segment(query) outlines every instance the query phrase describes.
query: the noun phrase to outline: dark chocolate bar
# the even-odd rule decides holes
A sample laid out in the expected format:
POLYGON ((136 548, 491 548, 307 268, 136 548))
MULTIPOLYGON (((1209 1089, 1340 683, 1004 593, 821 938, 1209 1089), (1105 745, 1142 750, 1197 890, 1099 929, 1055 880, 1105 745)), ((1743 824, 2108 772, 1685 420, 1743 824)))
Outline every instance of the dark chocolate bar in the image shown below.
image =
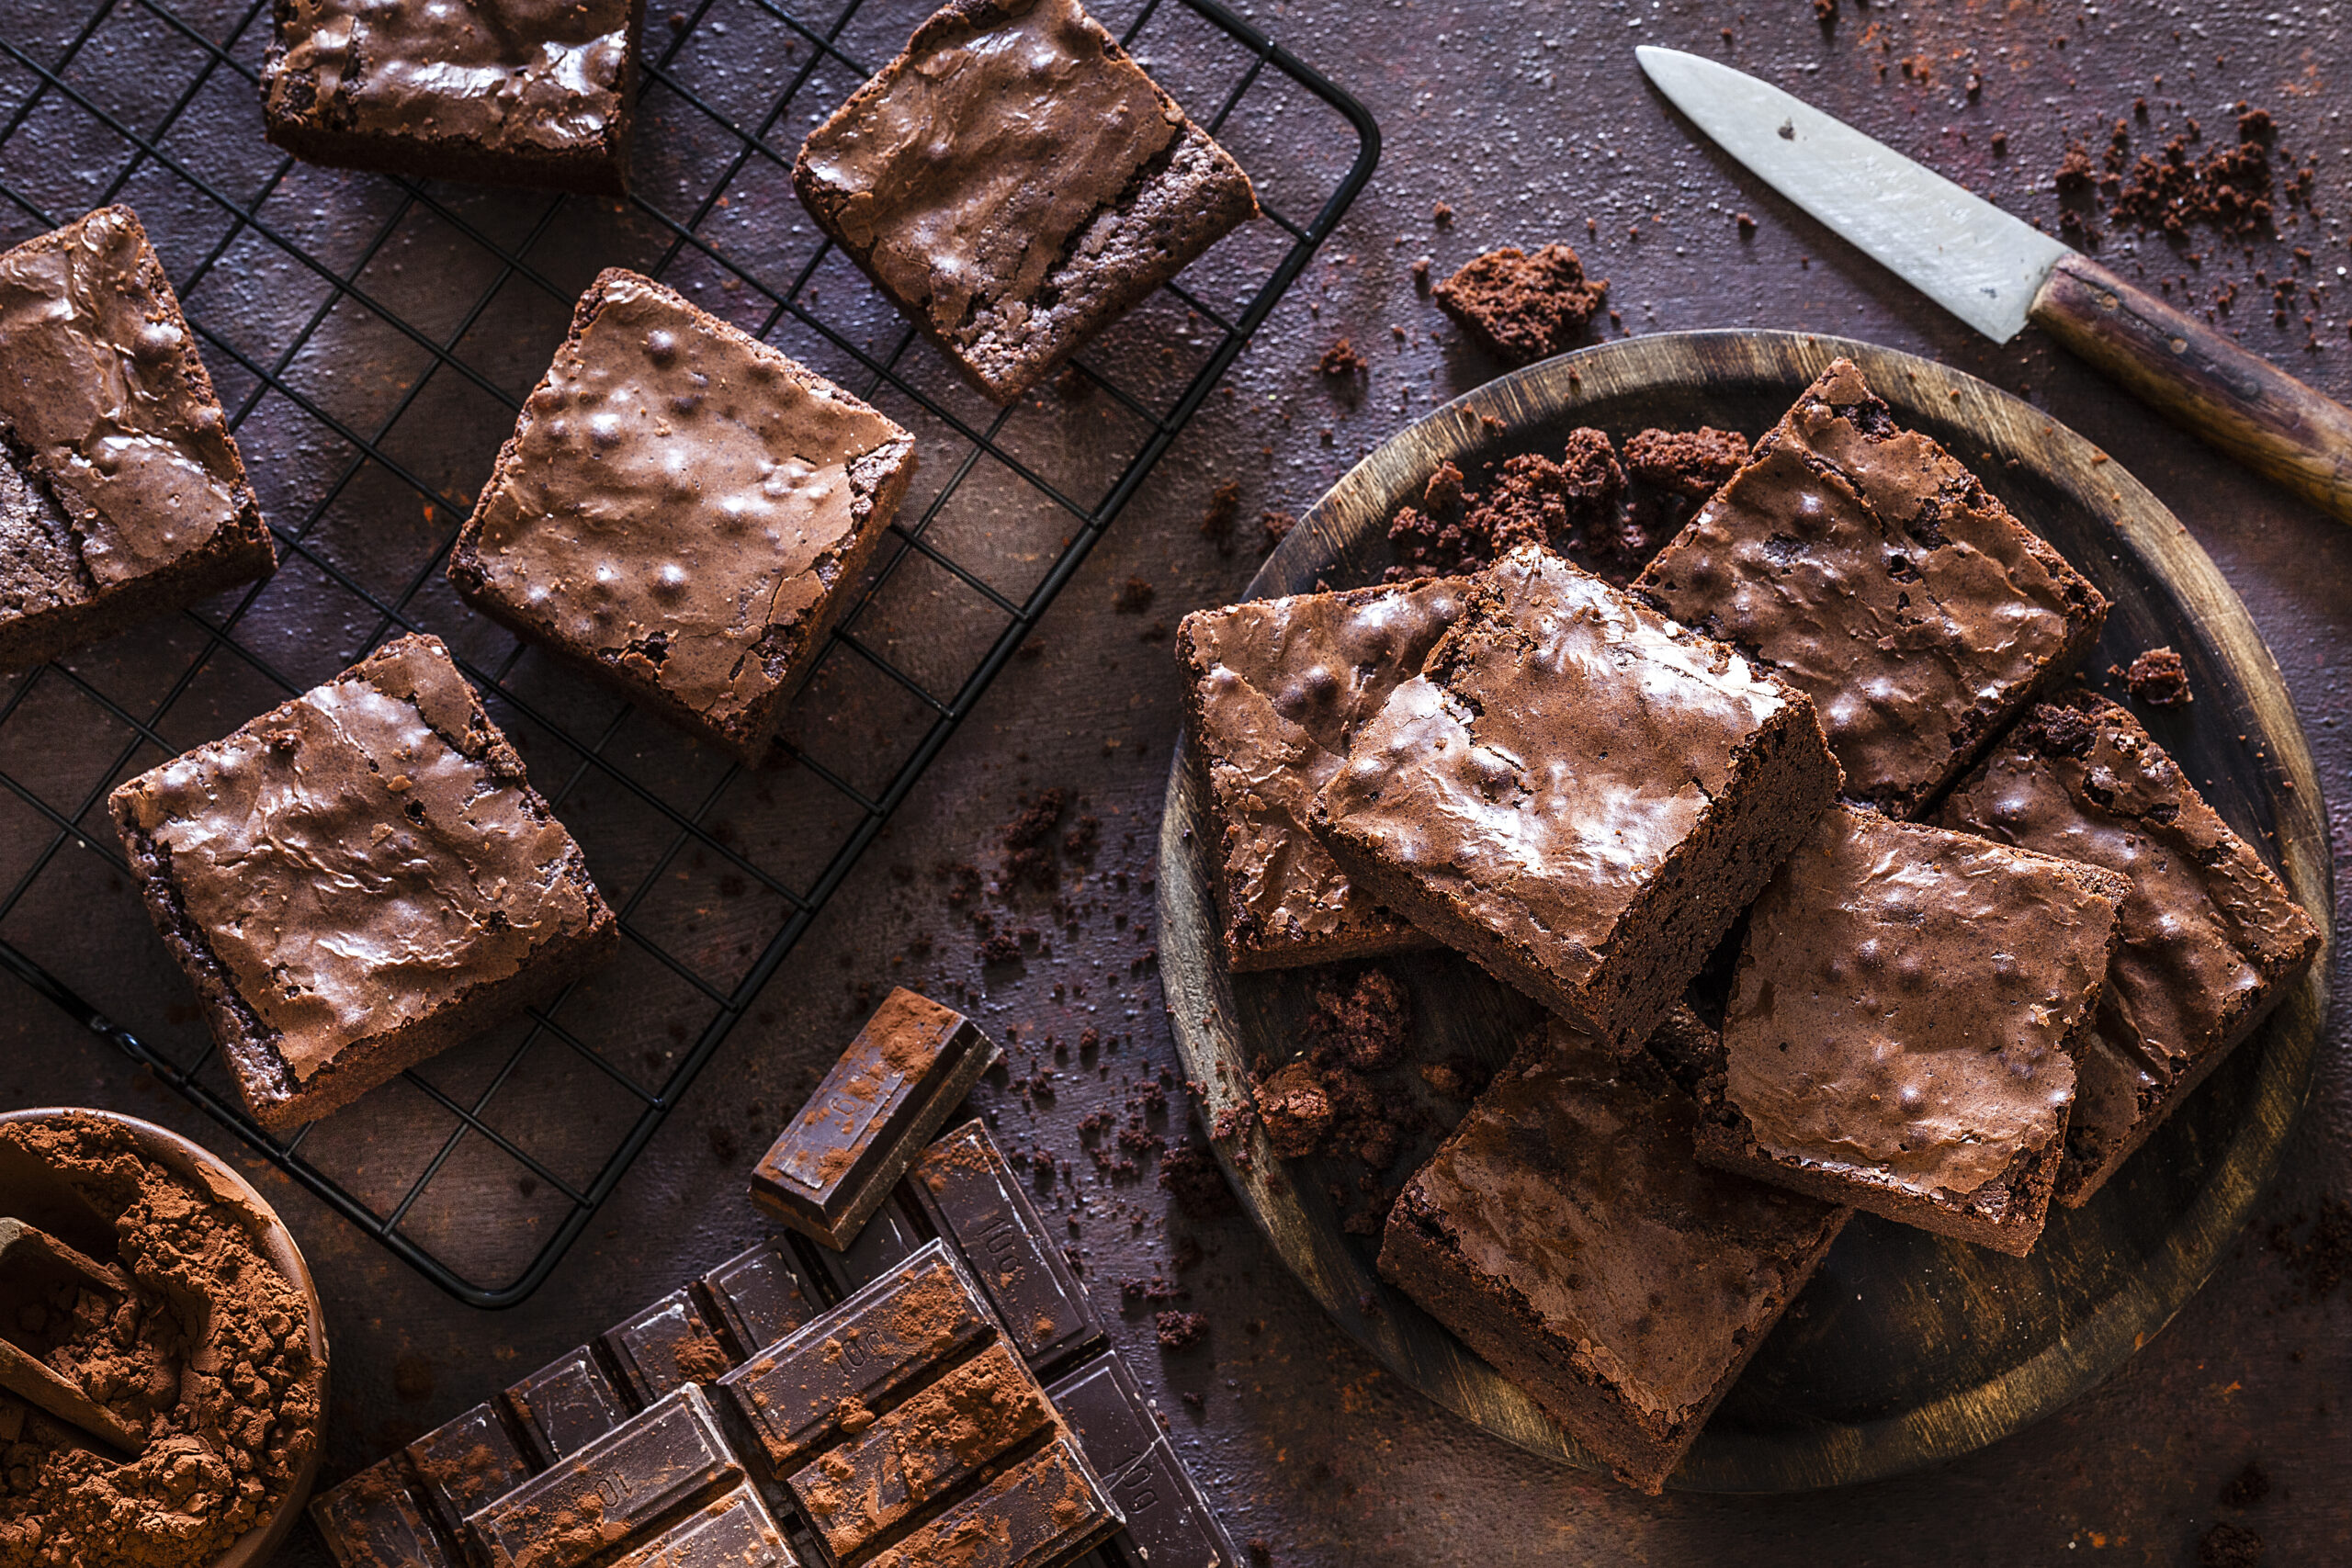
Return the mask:
POLYGON ((709 1327, 689 1290, 683 1287, 606 1332, 600 1340, 636 1402, 642 1407, 688 1382, 713 1382, 736 1363, 709 1327))
POLYGON ((837 1249, 849 1243, 991 1061, 996 1049, 967 1018, 902 987, 891 992, 821 1082, 814 1095, 754 1168, 752 1198, 787 1224, 837 1249))
POLYGON ((476 1509, 513 1490, 531 1473, 524 1456, 490 1404, 484 1402, 411 1444, 406 1451, 428 1502, 443 1528, 454 1537, 460 1537, 465 1518, 476 1509))
POLYGON ((410 1492, 402 1458, 396 1454, 358 1473, 331 1492, 316 1496, 310 1504, 310 1515, 341 1568, 453 1568, 454 1558, 436 1535, 424 1509, 410 1492))
POLYGON ((864 1411, 946 1357, 979 1341, 994 1330, 993 1318, 964 1267, 944 1245, 934 1240, 885 1276, 721 1380, 719 1386, 755 1437, 768 1463, 778 1474, 789 1472, 813 1448, 840 1432, 845 1413, 864 1411))
POLYGON ((910 1256, 927 1239, 910 1213, 903 1213, 897 1203, 884 1205, 871 1215, 850 1246, 841 1250, 820 1247, 810 1248, 839 1299, 843 1299, 877 1279, 910 1256))
POLYGON ((959 1489, 993 1461, 1052 1424, 1052 1411, 1033 1375, 1001 1340, 948 1371, 838 1448, 826 1450, 785 1483, 814 1530, 828 1562, 837 1564, 857 1556, 930 1503, 959 1489))
POLYGON ((1111 1535, 1119 1526, 1119 1516, 1103 1500, 1102 1483, 1075 1445, 1066 1437, 1061 1437, 871 1560, 871 1568, 935 1568, 942 1563, 962 1568, 1042 1568, 1065 1562, 1111 1535))
POLYGON ((746 1359, 786 1337, 816 1313, 818 1306, 778 1241, 763 1241, 716 1268, 703 1277, 703 1289, 741 1359, 746 1359))
POLYGON ((1048 1395, 1110 1490, 1126 1522, 1119 1545, 1151 1568, 1242 1568, 1234 1546, 1162 1432, 1159 1422, 1122 1360, 1114 1351, 1083 1366, 1049 1388, 1048 1395))
POLYGON ((967 1259, 1023 1355, 1036 1368, 1049 1368, 1101 1339, 1103 1332, 1068 1262, 1041 1221, 1022 1184, 980 1121, 973 1119, 935 1142, 911 1170, 906 1186, 938 1234, 952 1239, 967 1259))
POLYGON ((468 1529, 496 1568, 571 1568, 659 1525, 666 1517, 721 1485, 740 1481, 742 1473, 718 1427, 716 1414, 700 1386, 690 1382, 552 1469, 506 1494, 468 1518, 468 1529))
POLYGON ((509 1389, 502 1395, 535 1468, 541 1469, 582 1448, 626 1420, 631 1411, 586 1346, 578 1347, 509 1389))
POLYGON ((739 1484, 616 1562, 613 1568, 799 1568, 780 1529, 756 1491, 747 1482, 739 1484))

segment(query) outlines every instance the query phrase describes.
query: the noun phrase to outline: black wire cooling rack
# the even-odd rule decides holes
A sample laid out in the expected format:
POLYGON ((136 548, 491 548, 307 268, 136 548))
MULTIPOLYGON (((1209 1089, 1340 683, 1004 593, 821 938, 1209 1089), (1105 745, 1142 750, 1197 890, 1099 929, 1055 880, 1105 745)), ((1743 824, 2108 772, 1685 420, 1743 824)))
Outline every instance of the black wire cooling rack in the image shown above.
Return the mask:
POLYGON ((1106 0, 1095 13, 1250 172, 1265 210, 1091 345, 1053 389, 1001 411, 984 403, 808 223, 788 185, 798 140, 900 45, 928 6, 883 1, 655 0, 647 21, 633 197, 626 202, 418 183, 311 168, 263 142, 255 87, 270 0, 11 0, 0 40, 0 243, 13 243, 113 200, 136 207, 180 291, 280 545, 277 575, 171 620, 0 682, 0 964, 141 1065, 447 1292, 483 1308, 519 1303, 542 1282, 1371 175, 1378 129, 1357 102, 1215 0, 1106 0), (547 1008, 406 1074, 359 1107, 279 1139, 247 1118, 144 919, 104 812, 114 784, 321 682, 387 637, 414 628, 443 636, 582 847, 627 934, 620 959, 547 1008), (783 760, 751 771, 692 744, 463 610, 440 575, 446 550, 588 279, 610 264, 646 271, 867 398, 917 434, 922 468, 880 562, 786 720, 783 760))

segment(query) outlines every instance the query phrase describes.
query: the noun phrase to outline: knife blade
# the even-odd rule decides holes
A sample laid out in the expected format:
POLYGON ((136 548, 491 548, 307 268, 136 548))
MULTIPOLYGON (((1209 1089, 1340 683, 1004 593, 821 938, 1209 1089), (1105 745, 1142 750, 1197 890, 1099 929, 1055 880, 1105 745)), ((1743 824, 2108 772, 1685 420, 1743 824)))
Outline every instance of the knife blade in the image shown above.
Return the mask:
POLYGON ((1634 51, 1644 73, 1682 115, 1773 189, 1979 333, 2000 343, 2035 323, 2183 426, 2346 521, 2352 521, 2352 412, 2221 334, 1964 188, 1777 87, 1707 58, 1645 45, 1634 51))

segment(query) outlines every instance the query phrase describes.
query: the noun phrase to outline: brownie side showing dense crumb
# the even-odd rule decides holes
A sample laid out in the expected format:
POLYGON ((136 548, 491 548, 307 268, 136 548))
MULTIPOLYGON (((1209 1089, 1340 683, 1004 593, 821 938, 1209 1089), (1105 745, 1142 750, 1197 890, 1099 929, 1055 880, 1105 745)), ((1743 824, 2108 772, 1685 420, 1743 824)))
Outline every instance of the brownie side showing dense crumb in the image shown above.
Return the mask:
POLYGON ((2029 1253, 2043 1228, 2076 1085, 2075 1062, 2096 1017, 2131 884, 2112 872, 1838 805, 1824 814, 1813 836, 1792 853, 1753 908, 1724 1025, 1724 1076, 1702 1085, 1707 1112, 1697 1150, 1711 1164, 2017 1256, 2029 1253))
POLYGON ((470 5, 372 3, 368 0, 278 0, 260 79, 267 140, 310 163, 398 174, 618 196, 625 191, 644 0, 492 0, 470 5))
POLYGON ((171 285, 135 214, 112 206, 0 254, 0 670, 28 667, 274 570, 276 554, 233 437, 171 285))
POLYGON ((787 697, 812 666, 888 524, 915 467, 912 436, 865 403, 648 278, 616 268, 601 274, 579 303, 570 334, 525 408, 450 555, 447 573, 467 602, 686 728, 757 764, 772 741, 787 697))
POLYGON ((522 763, 436 638, 410 636, 388 644, 327 683, 116 789, 109 807, 156 928, 188 976, 245 1104, 262 1125, 279 1131, 311 1121, 519 1009, 547 998, 602 960, 616 938, 616 920, 590 879, 581 851, 527 781, 522 763))
POLYGON ((1419 927, 1564 1016, 1586 1024, 1621 1051, 1636 1050, 1727 928, 1838 790, 1838 775, 1806 697, 1723 646, 1673 623, 1556 556, 1527 545, 1474 582, 1455 626, 1362 730, 1315 807, 1310 824, 1351 878, 1419 927))
POLYGON ((907 47, 806 140, 794 167, 795 187, 816 220, 990 399, 1008 403, 1047 377, 1068 355, 1258 210, 1248 176, 1073 0, 956 0, 918 26, 907 47))
POLYGON ((1450 1139, 1409 1183, 1389 1215, 1379 1259, 1381 1272, 1540 1404, 1628 1486, 1659 1493, 1722 1397, 1830 1248, 1849 1211, 1699 1166, 1690 1156, 1698 1113, 1691 1099, 1645 1057, 1617 1059, 1556 1022, 1500 1071, 1450 1139))
POLYGON ((2167 646, 2144 650, 2132 660, 2126 672, 2127 688, 2134 698, 2158 707, 2186 706, 2194 701, 2183 656, 2167 646))
POLYGON ((1901 429, 1850 361, 1833 363, 1757 446, 1754 457, 1645 570, 1634 589, 1678 618, 1747 650, 1812 696, 1847 777, 1847 794, 1899 817, 1915 816, 1979 753, 2050 678, 2076 662, 2097 638, 2108 608, 2103 597, 1929 436, 1901 429))
POLYGON ((1567 244, 1553 243, 1531 254, 1510 246, 1478 255, 1436 287, 1433 293, 1441 307, 1478 345, 1509 366, 1523 366, 1562 353, 1580 341, 1591 318, 1605 306, 1608 280, 1588 280, 1577 253, 1567 244))
POLYGON ((1953 790, 1936 818, 1942 826, 2110 870, 2131 883, 2120 908, 2121 930, 2097 1024, 2077 1061, 2078 1090, 2055 1196, 2071 1207, 2084 1203, 2273 1008, 2320 949, 2321 930, 2254 849, 2228 828, 2169 756, 2122 706, 2086 694, 2035 707, 1973 774, 1953 790))

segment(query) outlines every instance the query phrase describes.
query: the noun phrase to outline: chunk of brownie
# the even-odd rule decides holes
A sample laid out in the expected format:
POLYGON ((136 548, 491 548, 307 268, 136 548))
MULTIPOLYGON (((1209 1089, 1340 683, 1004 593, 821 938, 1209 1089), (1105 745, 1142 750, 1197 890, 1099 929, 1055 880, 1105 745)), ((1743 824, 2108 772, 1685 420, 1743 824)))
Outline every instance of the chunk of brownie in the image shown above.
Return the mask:
POLYGON ((1701 426, 1691 430, 1644 429, 1626 442, 1624 449, 1624 466, 1635 479, 1657 489, 1694 501, 1703 500, 1730 479, 1749 458, 1748 444, 1738 432, 1701 426))
POLYGON ((616 920, 591 881, 580 849, 526 779, 524 766, 436 638, 412 635, 387 644, 339 676, 214 741, 120 785, 109 799, 118 829, 159 931, 188 976, 237 1087, 256 1121, 276 1131, 311 1121, 517 1010, 548 998, 602 959, 616 939, 616 920))
POLYGON ((2127 688, 2134 698, 2158 707, 2184 706, 2194 701, 2183 656, 2167 646, 2145 649, 2132 660, 2126 672, 2127 688))
POLYGON ((1608 280, 1589 280, 1573 248, 1555 242, 1531 254, 1508 246, 1476 256, 1433 289, 1438 304, 1480 347, 1507 365, 1520 367, 1562 353, 1580 341, 1591 318, 1605 306, 1608 280))
POLYGON ((1186 676, 1189 723, 1203 754, 1219 833, 1218 885, 1228 963, 1238 971, 1329 962, 1428 944, 1429 938, 1355 888, 1305 824, 1316 795, 1342 763, 1352 730, 1379 709, 1396 685, 1415 673, 1458 612, 1464 580, 1438 578, 1412 584, 1275 598, 1194 612, 1179 626, 1178 655, 1186 676))
POLYGON ((1839 805, 1823 816, 1812 838, 1791 856, 1753 908, 1724 1024, 1724 1075, 1702 1088, 1709 1111, 1696 1147, 1707 1162, 2017 1256, 2028 1254, 2042 1230, 2076 1086, 2075 1059, 2095 1019, 2130 884, 2111 872, 1839 805))
POLYGON ((220 406, 171 285, 132 210, 110 206, 0 254, 0 670, 25 668, 274 570, 275 550, 220 406))
POLYGON ((1008 403, 1038 383, 1086 340, 1177 273, 1229 230, 1258 213, 1253 191, 1244 173, 1073 0, 954 0, 918 27, 906 48, 806 140, 794 168, 795 186, 816 221, 990 399, 1008 403))
POLYGON ((1639 1047, 1720 938, 1837 792, 1839 775, 1805 696, 1727 648, 1677 625, 1555 555, 1524 545, 1473 581, 1460 617, 1418 675, 1397 685, 1319 795, 1310 824, 1352 882, 1445 943, 1626 1053, 1639 1047))
POLYGON ((2251 846, 2235 835, 2132 716, 2116 704, 2086 694, 2036 707, 1946 800, 1938 822, 2031 850, 2105 867, 2130 880, 2120 910, 2121 932, 2098 1018, 2076 1059, 2077 1092, 2055 1195, 2068 1206, 2081 1206, 2267 1012, 2319 951, 2322 931, 2251 846))
POLYGON ((1913 817, 2003 728, 2049 677, 2076 661, 2097 638, 2108 607, 2100 594, 1930 437, 1901 429, 1850 361, 1835 361, 1758 444, 1754 457, 1646 568, 1634 588, 1672 615, 1744 649, 1811 695, 1846 775, 1848 795, 1899 817, 1913 817))
POLYGON ((624 193, 644 0, 276 0, 272 38, 259 76, 267 140, 310 163, 387 173, 611 195, 624 193))
POLYGON ((1555 1022, 1499 1072, 1452 1136, 1412 1179, 1389 1214, 1379 1258, 1380 1271, 1529 1394, 1629 1486, 1655 1495, 1679 1464, 1719 1402, 1829 1249, 1850 1211, 1700 1166, 1690 1156, 1698 1107, 1646 1055, 1620 1060, 1555 1022))
POLYGON ((786 699, 812 665, 903 494, 915 465, 912 436, 863 401, 650 279, 616 268, 598 276, 577 307, 570 334, 522 414, 452 552, 447 572, 467 602, 610 682, 674 722, 757 763, 773 739, 786 699))

